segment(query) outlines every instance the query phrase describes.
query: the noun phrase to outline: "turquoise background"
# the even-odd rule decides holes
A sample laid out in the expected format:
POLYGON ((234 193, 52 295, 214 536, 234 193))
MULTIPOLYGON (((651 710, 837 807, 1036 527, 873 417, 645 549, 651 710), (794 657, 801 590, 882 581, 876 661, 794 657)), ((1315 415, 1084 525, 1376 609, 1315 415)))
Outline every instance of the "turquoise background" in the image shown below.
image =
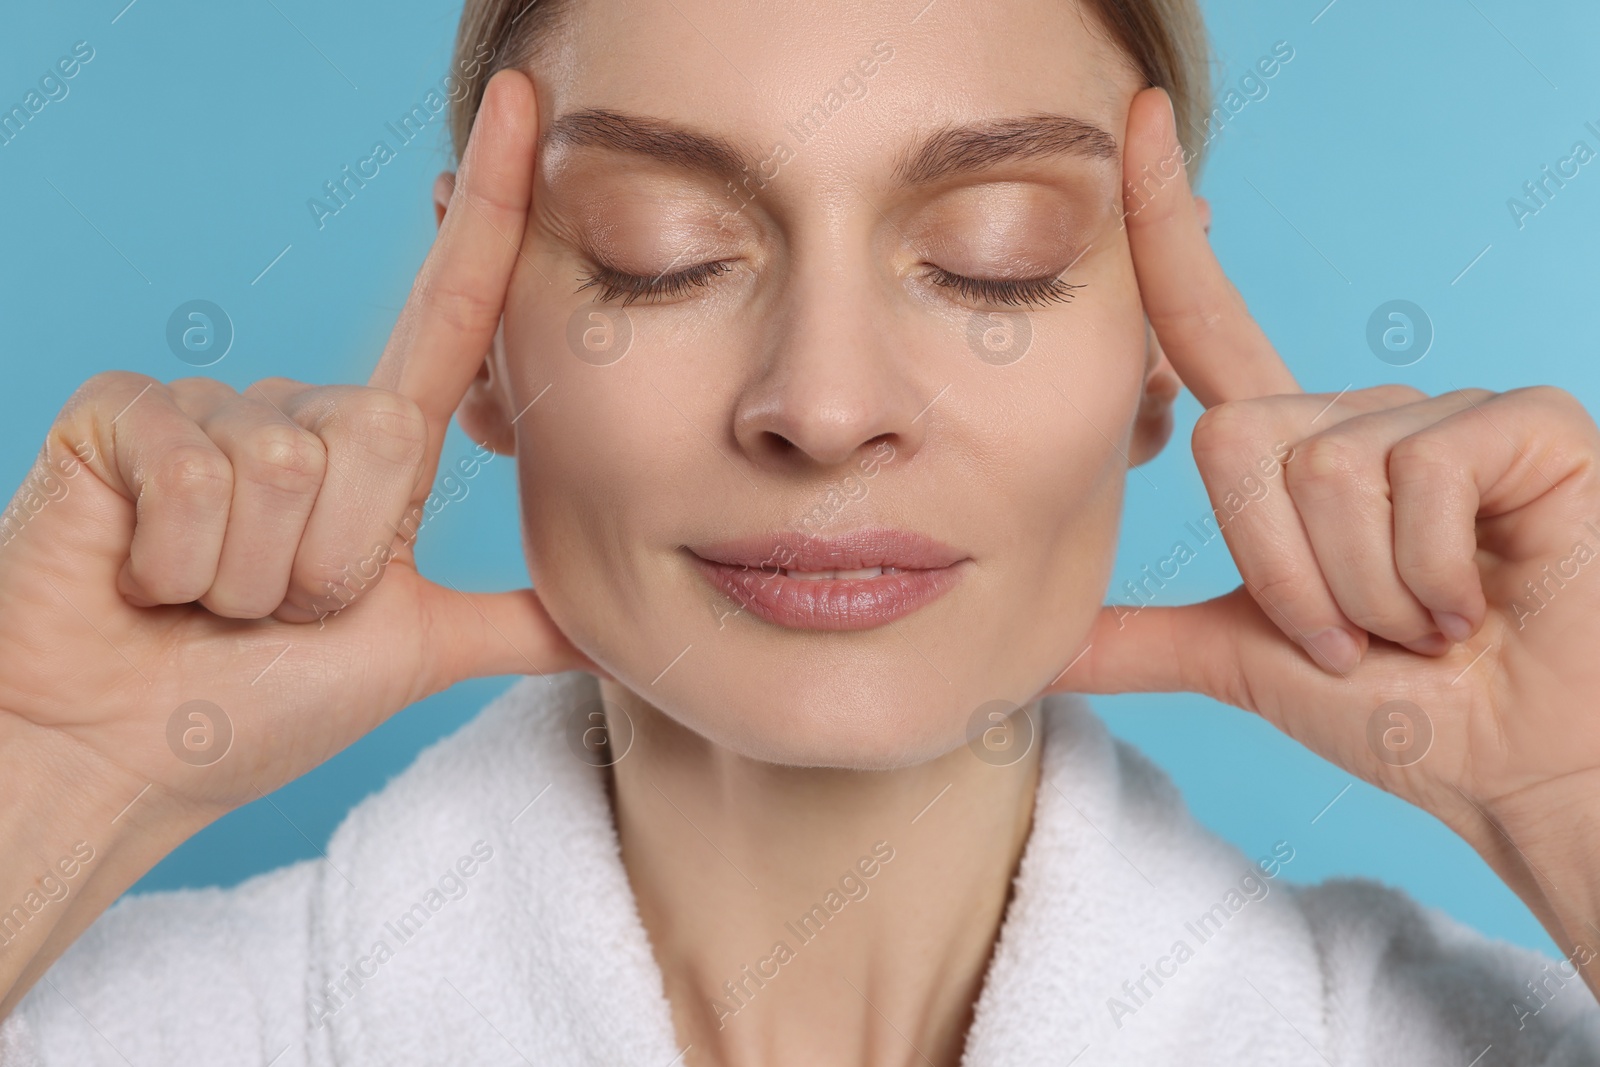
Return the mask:
MULTIPOLYGON (((305 203, 446 75, 459 4, 418 0, 333 5, 294 0, 228 5, 182 0, 13 6, 0 42, 0 108, 10 108, 80 39, 96 55, 0 154, 0 305, 7 387, 0 395, 0 486, 18 485, 57 409, 79 382, 102 368, 129 368, 167 380, 193 372, 168 351, 164 330, 174 307, 197 298, 221 304, 238 331, 231 352, 207 372, 237 387, 274 373, 316 382, 365 381, 434 233, 430 183, 449 160, 442 114, 319 232, 305 203)), ((1308 391, 1403 380, 1434 394, 1458 386, 1562 385, 1595 408, 1600 224, 1600 161, 1589 165, 1520 229, 1506 202, 1581 139, 1600 150, 1600 63, 1600 7, 1587 0, 1524 5, 1512 0, 1208 2, 1219 86, 1234 85, 1282 40, 1296 55, 1216 137, 1201 190, 1215 206, 1213 241, 1227 270, 1308 391), (1365 340, 1372 311, 1394 298, 1421 305, 1437 333, 1426 358, 1402 368, 1378 360, 1365 340)), ((1111 726, 1167 768, 1200 816, 1254 857, 1287 839, 1297 852, 1285 875, 1301 881, 1350 872, 1378 877, 1488 933, 1556 953, 1535 919, 1465 844, 1430 817, 1313 756, 1257 718, 1196 696, 1096 697, 1111 726)), ((182 846, 134 889, 226 883, 317 852, 348 807, 406 765, 423 745, 455 729, 509 681, 473 681, 412 707, 323 767, 217 823, 182 846)), ((511 464, 494 463, 472 482, 468 499, 443 510, 419 545, 423 571, 466 588, 524 585, 511 464)), ((1172 447, 1130 484, 1114 587, 1163 556, 1208 502, 1185 444, 1199 408, 1185 394, 1172 447)), ((1162 591, 1167 604, 1205 598, 1237 585, 1237 571, 1218 542, 1162 591)), ((472 447, 453 429, 446 461, 472 447)))

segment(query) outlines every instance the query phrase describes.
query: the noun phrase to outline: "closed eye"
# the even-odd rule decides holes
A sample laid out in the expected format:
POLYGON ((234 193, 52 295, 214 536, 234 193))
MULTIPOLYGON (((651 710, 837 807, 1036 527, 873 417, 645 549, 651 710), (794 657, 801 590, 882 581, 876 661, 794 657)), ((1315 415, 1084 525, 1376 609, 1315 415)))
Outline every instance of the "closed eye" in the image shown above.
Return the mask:
POLYGON ((968 300, 981 303, 1041 307, 1054 303, 1070 302, 1083 285, 1064 282, 1058 275, 1031 279, 994 279, 974 278, 954 273, 934 265, 927 276, 933 284, 952 289, 968 300))
POLYGON ((601 264, 586 275, 576 292, 593 287, 599 287, 598 301, 611 302, 620 298, 623 306, 639 301, 654 302, 681 295, 693 287, 708 285, 711 279, 732 269, 725 260, 695 265, 673 273, 650 276, 626 273, 601 264))
MULTIPOLYGON (((584 276, 576 292, 598 287, 598 301, 607 303, 620 300, 623 306, 638 302, 658 302, 682 295, 693 288, 708 285, 712 279, 733 269, 727 261, 713 261, 658 276, 632 274, 601 264, 584 276)), ((1066 283, 1058 275, 1029 279, 993 279, 968 277, 933 265, 927 277, 932 284, 951 289, 969 301, 1008 306, 1044 307, 1056 303, 1070 302, 1082 284, 1066 283)))

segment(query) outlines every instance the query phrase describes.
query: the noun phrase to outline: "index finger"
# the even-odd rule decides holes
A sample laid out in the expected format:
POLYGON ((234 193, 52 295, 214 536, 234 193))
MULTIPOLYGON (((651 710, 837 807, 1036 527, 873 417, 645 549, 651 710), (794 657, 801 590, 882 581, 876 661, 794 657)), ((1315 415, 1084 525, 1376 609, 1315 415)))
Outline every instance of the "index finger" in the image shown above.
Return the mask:
POLYGON ((1150 88, 1137 93, 1130 107, 1124 154, 1125 219, 1135 271, 1145 311, 1164 352, 1184 383, 1207 409, 1226 400, 1302 392, 1297 382, 1250 313, 1214 255, 1189 186, 1183 150, 1177 136, 1170 99, 1162 88, 1150 88))
POLYGON ((487 84, 436 240, 418 273, 402 313, 368 384, 400 393, 418 404, 428 421, 430 462, 421 489, 426 491, 451 418, 490 349, 501 316, 512 271, 518 257, 531 198, 537 123, 532 81, 518 70, 498 71, 487 84))

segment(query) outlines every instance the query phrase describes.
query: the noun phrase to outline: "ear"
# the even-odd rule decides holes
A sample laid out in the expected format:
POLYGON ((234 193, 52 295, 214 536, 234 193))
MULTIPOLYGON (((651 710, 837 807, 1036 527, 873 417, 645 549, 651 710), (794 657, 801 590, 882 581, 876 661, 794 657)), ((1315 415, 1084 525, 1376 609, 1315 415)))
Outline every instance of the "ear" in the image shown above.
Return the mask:
MULTIPOLYGON (((515 432, 507 416, 504 394, 496 368, 503 367, 503 322, 496 331, 491 350, 487 352, 474 380, 469 386, 456 412, 457 423, 470 438, 501 455, 515 454, 515 432)), ((433 195, 437 227, 442 226, 455 183, 455 172, 443 171, 435 180, 433 195)))
MULTIPOLYGON (((1170 438, 1173 428, 1173 404, 1182 387, 1181 380, 1162 349, 1154 330, 1147 322, 1147 354, 1145 380, 1139 408, 1135 418, 1129 456, 1132 466, 1140 465, 1157 456, 1170 438)), ((1211 209, 1204 197, 1196 196, 1195 201, 1198 215, 1208 236, 1211 224, 1211 209)))
POLYGON ((1130 465, 1137 466, 1147 462, 1159 454, 1170 438, 1173 430, 1173 404, 1182 387, 1179 377, 1162 350, 1154 330, 1147 321, 1147 355, 1145 380, 1129 446, 1130 465))

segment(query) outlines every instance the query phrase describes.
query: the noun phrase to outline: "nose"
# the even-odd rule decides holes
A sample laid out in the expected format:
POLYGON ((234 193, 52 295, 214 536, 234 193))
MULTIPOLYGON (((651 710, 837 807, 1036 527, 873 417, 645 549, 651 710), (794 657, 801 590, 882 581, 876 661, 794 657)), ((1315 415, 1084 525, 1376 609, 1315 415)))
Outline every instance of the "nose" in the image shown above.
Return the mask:
POLYGON ((933 415, 929 409, 941 389, 919 365, 915 352, 895 336, 894 321, 904 310, 895 306, 889 283, 866 267, 843 269, 836 260, 792 273, 781 296, 765 309, 768 320, 760 331, 762 368, 739 395, 733 434, 746 455, 757 465, 790 473, 808 468, 825 470, 848 466, 884 441, 893 446, 898 463, 919 451, 933 415))

